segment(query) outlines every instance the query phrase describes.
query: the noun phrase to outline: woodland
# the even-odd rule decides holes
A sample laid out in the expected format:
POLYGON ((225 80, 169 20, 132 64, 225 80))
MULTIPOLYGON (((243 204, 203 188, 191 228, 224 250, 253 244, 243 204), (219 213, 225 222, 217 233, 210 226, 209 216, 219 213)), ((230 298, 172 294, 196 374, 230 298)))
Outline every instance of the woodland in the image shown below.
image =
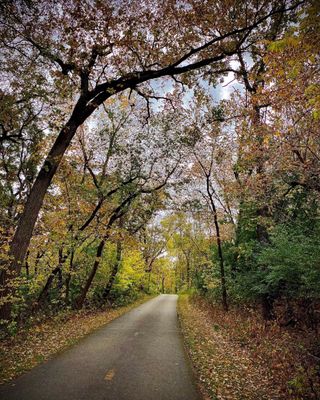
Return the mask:
POLYGON ((299 353, 293 362, 297 368, 278 385, 286 387, 283 393, 271 398, 319 399, 320 246, 320 59, 320 3, 316 0, 142 0, 65 0, 8 0, 1 2, 0 177, 0 308, 1 338, 16 337, 27 327, 32 330, 40 321, 80 310, 97 310, 131 304, 142 296, 163 293, 181 293, 189 299, 182 316, 193 306, 194 319, 206 312, 236 332, 235 321, 244 329, 244 321, 260 328, 259 332, 241 331, 250 342, 250 335, 269 335, 271 342, 289 333, 299 353), (270 328, 279 332, 270 336, 270 328))

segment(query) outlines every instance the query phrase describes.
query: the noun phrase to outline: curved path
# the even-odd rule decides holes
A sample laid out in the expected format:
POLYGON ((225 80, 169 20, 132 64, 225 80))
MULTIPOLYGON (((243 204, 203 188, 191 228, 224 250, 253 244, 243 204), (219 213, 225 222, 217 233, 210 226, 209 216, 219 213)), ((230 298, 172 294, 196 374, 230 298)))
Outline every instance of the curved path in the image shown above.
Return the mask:
POLYGON ((194 384, 193 378, 187 358, 184 351, 176 311, 177 295, 161 295, 136 308, 86 337, 73 347, 41 365, 11 383, 0 387, 0 399, 7 400, 199 400, 199 396, 194 384))

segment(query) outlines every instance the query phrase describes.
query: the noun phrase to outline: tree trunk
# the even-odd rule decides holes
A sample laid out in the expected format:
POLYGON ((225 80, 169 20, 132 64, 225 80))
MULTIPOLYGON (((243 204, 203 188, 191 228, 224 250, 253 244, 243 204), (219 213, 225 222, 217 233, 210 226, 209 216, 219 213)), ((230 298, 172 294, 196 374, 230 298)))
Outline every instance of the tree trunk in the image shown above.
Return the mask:
POLYGON ((222 304, 225 311, 228 311, 228 307, 227 294, 225 274, 224 263, 223 253, 220 233, 220 229, 218 220, 217 211, 211 190, 210 189, 210 175, 206 175, 207 183, 207 193, 209 197, 214 219, 214 224, 216 232, 216 240, 218 251, 220 270, 221 293, 222 295, 222 304))
POLYGON ((26 278, 29 279, 29 264, 28 262, 29 250, 26 255, 25 266, 26 274, 26 278))
POLYGON ((222 248, 220 233, 220 229, 217 216, 216 210, 215 208, 214 219, 214 223, 216 231, 217 238, 216 239, 218 250, 219 259, 220 267, 220 278, 221 282, 222 300, 222 304, 225 311, 228 311, 227 293, 226 286, 225 274, 224 263, 222 248))
POLYGON ((61 289, 62 285, 62 267, 65 262, 67 259, 68 255, 63 255, 63 250, 61 247, 59 250, 59 262, 57 267, 50 274, 44 287, 40 293, 38 297, 37 303, 34 305, 33 310, 34 311, 40 308, 42 304, 46 302, 48 298, 49 291, 52 285, 52 283, 56 275, 58 278, 58 288, 61 289))
POLYGON ((147 271, 148 275, 147 284, 147 290, 149 294, 150 291, 151 277, 151 271, 149 271, 151 270, 147 271))
POLYGON ((102 296, 104 300, 108 299, 115 280, 117 274, 121 263, 122 249, 122 244, 121 240, 118 240, 117 243, 116 256, 116 260, 113 266, 113 268, 107 284, 105 288, 102 296))
POLYGON ((269 296, 268 294, 263 294, 265 295, 261 296, 261 304, 262 316, 265 321, 269 321, 273 319, 274 319, 274 314, 273 305, 274 299, 269 296))
POLYGON ((70 301, 69 297, 70 295, 70 287, 71 277, 71 273, 73 269, 74 251, 74 249, 72 249, 70 257, 69 271, 67 274, 65 284, 66 285, 65 292, 65 304, 68 305, 69 305, 70 301))
POLYGON ((163 274, 161 281, 161 292, 164 293, 165 293, 165 277, 163 274))
POLYGON ((37 275, 38 271, 38 265, 40 261, 44 254, 45 253, 40 253, 40 251, 38 251, 36 257, 36 259, 34 265, 34 274, 37 275))
POLYGON ((33 230, 46 193, 48 188, 65 152, 69 145, 79 125, 79 124, 74 121, 70 120, 61 131, 50 151, 34 183, 20 219, 10 247, 10 253, 13 258, 12 267, 10 268, 15 270, 16 274, 19 274, 24 259, 31 239, 33 230))
POLYGON ((190 287, 190 255, 188 251, 187 255, 184 251, 184 253, 186 260, 186 273, 187 289, 191 288, 190 287))
POLYGON ((38 297, 37 303, 34 305, 33 310, 34 311, 39 309, 43 303, 47 300, 48 296, 49 290, 56 275, 58 275, 61 271, 60 265, 53 270, 52 271, 49 276, 44 287, 40 293, 38 297))
POLYGON ((105 237, 104 239, 101 240, 97 249, 95 261, 91 271, 87 280, 80 294, 75 301, 75 305, 74 305, 76 309, 81 309, 83 306, 88 291, 94 278, 98 268, 100 264, 101 258, 106 241, 105 237))

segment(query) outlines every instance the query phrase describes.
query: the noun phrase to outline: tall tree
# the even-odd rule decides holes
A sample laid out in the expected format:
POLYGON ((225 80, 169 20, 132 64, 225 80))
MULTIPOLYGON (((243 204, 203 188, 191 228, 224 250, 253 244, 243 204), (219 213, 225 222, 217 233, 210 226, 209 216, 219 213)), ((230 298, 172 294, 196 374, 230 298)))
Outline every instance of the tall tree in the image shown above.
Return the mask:
MULTIPOLYGON (((150 80, 166 76, 173 77, 211 65, 211 72, 220 71, 222 62, 250 43, 256 30, 264 31, 271 16, 280 13, 284 13, 297 7, 297 3, 278 7, 277 2, 260 5, 244 2, 214 2, 182 4, 172 2, 155 4, 146 2, 142 8, 140 2, 132 2, 129 6, 124 7, 118 2, 87 4, 81 4, 77 1, 59 2, 36 1, 30 4, 22 2, 6 3, 2 6, 3 16, 1 27, 7 31, 2 44, 7 62, 14 64, 16 57, 23 58, 36 69, 42 71, 43 78, 50 76, 49 82, 56 87, 66 83, 66 89, 70 92, 69 101, 70 115, 65 114, 66 121, 52 146, 34 183, 12 241, 11 252, 14 259, 13 267, 18 273, 27 250, 35 223, 46 192, 66 150, 80 125, 105 101, 112 96, 127 89, 136 90, 138 86, 150 80), (166 26, 160 23, 166 15, 166 26), (190 23, 194 28, 190 35, 190 23), (76 97, 75 106, 70 106, 76 97), (59 25, 59 33, 55 30, 59 25)), ((47 92, 49 88, 42 83, 43 89, 47 92)))

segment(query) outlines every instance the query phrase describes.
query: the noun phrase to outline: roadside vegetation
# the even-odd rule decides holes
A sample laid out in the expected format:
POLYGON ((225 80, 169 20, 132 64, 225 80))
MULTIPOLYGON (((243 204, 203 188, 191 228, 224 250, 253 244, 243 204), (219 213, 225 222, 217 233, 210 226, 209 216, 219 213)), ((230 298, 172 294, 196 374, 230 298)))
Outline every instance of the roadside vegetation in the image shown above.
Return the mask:
POLYGON ((179 297, 178 311, 187 350, 194 368, 200 389, 205 399, 229 400, 253 400, 318 399, 320 387, 319 372, 319 340, 311 329, 303 329, 299 330, 280 327, 277 322, 267 323, 257 316, 254 310, 232 307, 226 315, 221 307, 196 294, 189 295, 184 294, 179 297))

